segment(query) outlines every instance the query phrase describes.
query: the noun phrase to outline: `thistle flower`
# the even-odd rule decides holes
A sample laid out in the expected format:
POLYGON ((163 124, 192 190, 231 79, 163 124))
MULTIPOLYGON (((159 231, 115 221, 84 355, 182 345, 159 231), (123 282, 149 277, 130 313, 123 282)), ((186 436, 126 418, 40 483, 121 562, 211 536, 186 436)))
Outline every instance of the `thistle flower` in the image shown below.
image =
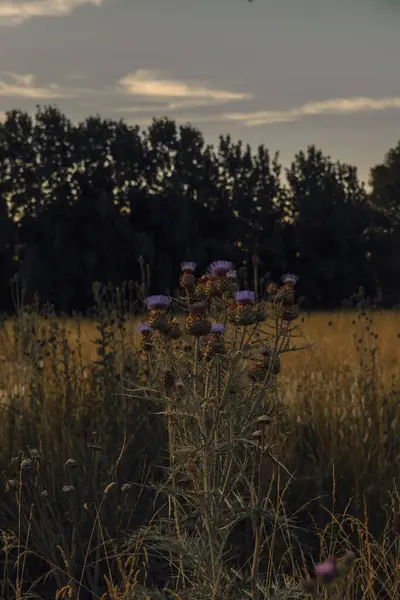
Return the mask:
POLYGON ((190 273, 194 273, 195 270, 198 264, 192 261, 182 261, 180 267, 181 265, 181 271, 184 272, 190 273))
POLYGON ((159 310, 167 310, 173 300, 170 297, 165 295, 154 295, 148 297, 145 301, 146 306, 150 310, 158 309, 159 310))
POLYGON ((189 308, 189 313, 193 315, 198 315, 205 314, 207 310, 208 306, 207 302, 196 302, 196 303, 189 305, 188 310, 189 308))
POLYGON ((214 323, 211 327, 211 333, 216 334, 223 335, 223 334, 225 330, 225 326, 221 323, 214 323))
POLYGON ((141 340, 140 344, 143 351, 148 351, 152 348, 152 344, 151 339, 154 332, 150 324, 146 322, 140 322, 135 331, 141 335, 141 340))
POLYGON ((285 321, 290 322, 296 319, 299 315, 299 308, 298 306, 288 307, 282 306, 281 315, 281 316, 284 322, 285 321))
POLYGON ((195 289, 196 279, 194 274, 197 264, 194 262, 189 261, 185 261, 181 263, 181 270, 182 272, 180 278, 180 284, 181 288, 183 288, 188 292, 192 293, 195 289))
POLYGON ((182 379, 179 378, 174 381, 173 390, 175 393, 179 394, 184 388, 184 384, 182 380, 182 379))
POLYGON ((146 322, 143 322, 139 323, 136 329, 136 332, 140 334, 147 335, 151 335, 153 331, 152 327, 146 322))
POLYGON ((237 278, 237 274, 236 270, 232 269, 226 273, 226 277, 230 279, 235 279, 237 278))
POLYGON ((233 266, 233 263, 229 261, 223 260, 219 260, 214 262, 209 265, 208 269, 212 277, 221 277, 225 276, 228 272, 232 270, 233 266))
POLYGON ((274 300, 275 300, 279 291, 279 287, 278 286, 275 282, 272 282, 268 284, 267 288, 267 292, 271 299, 274 300))
POLYGON ((244 290, 240 290, 242 291, 237 291, 235 294, 235 300, 237 304, 244 305, 250 305, 254 304, 256 299, 256 295, 254 291, 244 290))
POLYGON ((207 360, 216 355, 225 354, 225 344, 223 338, 223 334, 225 330, 225 326, 221 323, 216 323, 211 326, 211 335, 207 343, 203 353, 203 357, 207 360))
POLYGON ((298 280, 298 278, 297 276, 293 274, 288 273, 283 275, 282 275, 281 279, 284 284, 290 284, 294 286, 298 280))
POLYGON ((322 584, 327 585, 339 576, 339 572, 337 568, 337 562, 335 557, 329 557, 329 558, 315 566, 315 573, 317 578, 322 584))
POLYGON ((281 368, 280 358, 279 355, 275 353, 274 349, 268 345, 262 344, 260 348, 260 353, 264 359, 262 361, 265 369, 267 370, 271 369, 273 374, 277 376, 280 372, 281 368))
POLYGON ((202 314, 196 314, 190 313, 187 318, 185 325, 186 331, 191 335, 196 337, 200 337, 209 334, 211 329, 211 322, 202 314))

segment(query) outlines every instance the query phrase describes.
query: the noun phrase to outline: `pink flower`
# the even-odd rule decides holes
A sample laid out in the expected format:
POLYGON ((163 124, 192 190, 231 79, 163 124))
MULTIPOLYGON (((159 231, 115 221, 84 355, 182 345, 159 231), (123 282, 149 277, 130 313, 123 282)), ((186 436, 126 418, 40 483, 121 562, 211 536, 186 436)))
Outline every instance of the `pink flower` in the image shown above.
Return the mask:
POLYGON ((329 557, 329 558, 315 566, 315 572, 316 576, 323 584, 327 584, 334 580, 339 574, 337 567, 336 561, 336 557, 329 557))

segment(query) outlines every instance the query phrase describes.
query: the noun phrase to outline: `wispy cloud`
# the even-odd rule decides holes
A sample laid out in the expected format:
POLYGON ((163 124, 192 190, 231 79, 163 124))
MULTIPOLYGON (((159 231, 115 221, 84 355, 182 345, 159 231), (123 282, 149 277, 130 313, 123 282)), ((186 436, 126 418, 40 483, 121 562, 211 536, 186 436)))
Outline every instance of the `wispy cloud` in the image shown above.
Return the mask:
POLYGON ((87 4, 91 4, 98 7, 102 5, 104 0, 36 0, 17 2, 14 0, 0 0, 0 25, 9 26, 18 25, 30 19, 37 17, 65 16, 69 14, 76 8, 81 5, 87 4))
MULTIPOLYGON (((159 108, 170 110, 176 110, 219 105, 224 103, 251 99, 251 95, 223 89, 218 89, 193 81, 184 81, 165 78, 158 71, 140 69, 132 73, 128 74, 118 81, 118 90, 124 94, 137 97, 150 98, 155 102, 160 102, 159 108)), ((135 106, 117 109, 122 112, 137 112, 137 108, 135 106)))
POLYGON ((14 73, 7 73, 0 74, 0 97, 13 97, 35 99, 48 99, 73 98, 77 94, 72 90, 64 89, 55 83, 51 83, 45 86, 39 86, 35 84, 35 78, 33 74, 22 75, 14 73))
POLYGON ((257 126, 291 122, 296 121, 302 118, 311 116, 332 115, 342 115, 374 111, 382 111, 390 109, 400 109, 400 96, 373 99, 375 98, 364 97, 336 98, 318 102, 310 102, 297 107, 281 111, 273 110, 243 113, 228 113, 223 115, 224 119, 241 122, 247 126, 257 126))
POLYGON ((21 98, 36 100, 50 100, 82 98, 91 97, 95 98, 101 96, 105 96, 109 95, 113 92, 112 88, 94 89, 80 87, 64 86, 53 82, 40 85, 36 82, 36 77, 32 74, 22 74, 0 71, 0 97, 21 98))

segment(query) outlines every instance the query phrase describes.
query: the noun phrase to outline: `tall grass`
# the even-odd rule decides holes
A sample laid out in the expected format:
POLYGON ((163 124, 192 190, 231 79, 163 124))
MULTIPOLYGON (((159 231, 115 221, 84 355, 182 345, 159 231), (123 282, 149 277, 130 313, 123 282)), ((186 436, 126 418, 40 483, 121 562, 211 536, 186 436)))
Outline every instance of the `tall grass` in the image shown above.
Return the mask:
POLYGON ((303 314, 291 323, 282 320, 282 303, 270 297, 264 305, 269 316, 245 327, 229 319, 229 293, 224 306, 216 296, 206 318, 226 324, 222 354, 205 352, 210 337, 184 334, 186 308, 201 297, 184 296, 178 304, 174 322, 181 325, 180 339, 169 339, 161 332, 144 353, 135 329, 141 319, 131 286, 122 289, 96 288, 96 306, 91 318, 59 319, 51 309, 19 304, 16 315, 2 324, 0 336, 1 443, 0 452, 3 486, 0 496, 1 560, 1 598, 199 598, 296 598, 315 592, 314 561, 353 550, 357 558, 350 574, 318 589, 323 596, 335 598, 398 598, 399 546, 392 522, 399 509, 397 485, 400 444, 399 402, 400 313, 359 310, 330 314, 303 314), (274 347, 272 359, 257 355, 261 341, 274 347), (254 364, 270 364, 261 377, 254 364))

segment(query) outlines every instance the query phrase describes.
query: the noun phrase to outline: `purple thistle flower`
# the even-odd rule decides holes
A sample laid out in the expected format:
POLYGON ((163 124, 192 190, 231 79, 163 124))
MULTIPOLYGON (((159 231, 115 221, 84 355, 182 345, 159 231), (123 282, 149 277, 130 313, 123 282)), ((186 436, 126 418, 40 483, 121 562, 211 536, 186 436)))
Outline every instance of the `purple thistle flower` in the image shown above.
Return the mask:
POLYGON ((225 326, 221 323, 216 323, 212 325, 211 329, 211 333, 223 334, 225 330, 225 326))
POLYGON ((244 290, 242 290, 235 293, 235 299, 238 304, 254 304, 254 303, 256 299, 256 295, 254 291, 244 290))
POLYGON ((151 310, 156 309, 167 309, 171 303, 172 299, 168 296, 162 295, 152 295, 154 296, 149 296, 145 301, 147 308, 151 310))
POLYGON ((231 279, 236 279, 237 275, 237 274, 236 270, 232 269, 226 273, 226 277, 230 278, 231 279))
POLYGON ((136 329, 136 332, 140 334, 147 333, 149 333, 153 331, 152 327, 147 323, 146 322, 142 322, 140 323, 139 323, 136 329))
POLYGON ((261 344, 260 349, 260 354, 264 356, 273 356, 274 352, 274 350, 272 346, 264 344, 261 344))
POLYGON ((226 275, 233 267, 233 263, 229 261, 223 260, 219 260, 214 262, 209 265, 209 270, 212 276, 215 277, 221 277, 226 275))
POLYGON ((298 280, 298 278, 297 276, 293 274, 288 273, 283 275, 282 274, 281 280, 282 278, 283 283, 290 283, 294 285, 298 280))
POLYGON ((189 272, 193 273, 195 270, 197 266, 197 264, 196 262, 188 261, 182 261, 180 267, 181 265, 181 271, 184 272, 189 272))
POLYGON ((324 584, 328 584, 335 579, 339 575, 339 571, 338 571, 335 557, 329 557, 329 558, 315 566, 315 573, 318 579, 324 584))

